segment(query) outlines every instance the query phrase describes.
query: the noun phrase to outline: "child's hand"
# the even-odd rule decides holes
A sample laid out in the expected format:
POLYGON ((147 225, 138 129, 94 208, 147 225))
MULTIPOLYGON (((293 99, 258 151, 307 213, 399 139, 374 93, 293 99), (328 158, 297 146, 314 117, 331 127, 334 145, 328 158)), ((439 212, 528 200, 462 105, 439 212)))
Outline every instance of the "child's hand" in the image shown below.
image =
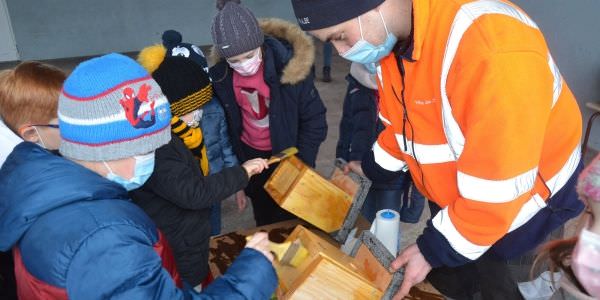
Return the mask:
POLYGON ((238 211, 240 212, 244 211, 247 205, 247 198, 245 193, 244 190, 239 190, 235 195, 236 200, 238 207, 238 211))
POLYGON ((364 173, 361 166, 361 161, 350 161, 349 163, 344 166, 344 174, 346 175, 351 171, 359 175, 364 177, 364 173))
POLYGON ((247 243, 245 247, 250 248, 251 248, 260 252, 264 255, 265 255, 267 259, 272 262, 274 258, 272 253, 270 251, 269 245, 268 234, 265 232, 256 232, 252 237, 247 243))
POLYGON ((246 171, 248 175, 249 178, 253 176, 254 175, 262 173, 264 169, 268 169, 268 164, 266 159, 259 158, 255 158, 247 161, 242 164, 242 166, 246 171))

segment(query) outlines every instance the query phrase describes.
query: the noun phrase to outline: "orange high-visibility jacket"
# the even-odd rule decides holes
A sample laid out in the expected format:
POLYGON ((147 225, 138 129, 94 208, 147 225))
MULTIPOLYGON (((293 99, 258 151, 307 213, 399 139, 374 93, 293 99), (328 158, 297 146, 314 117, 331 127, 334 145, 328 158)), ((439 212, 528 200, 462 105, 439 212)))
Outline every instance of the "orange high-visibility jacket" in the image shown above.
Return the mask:
MULTIPOLYGON (((561 75, 536 24, 520 9, 507 1, 483 0, 413 0, 413 41, 408 54, 399 62, 393 53, 382 60, 378 69, 381 104, 380 118, 387 126, 373 146, 374 161, 378 167, 394 172, 408 168, 419 190, 443 209, 431 219, 430 226, 445 238, 450 247, 468 261, 478 258, 500 239, 528 222, 546 206, 548 199, 560 190, 575 173, 580 160, 581 115, 575 99, 561 75)), ((448 263, 442 258, 432 259, 425 256, 433 267, 448 263)), ((444 249, 420 249, 428 253, 444 249)), ((434 246, 419 242, 419 248, 434 246)), ((574 209, 582 210, 578 203, 574 209)))

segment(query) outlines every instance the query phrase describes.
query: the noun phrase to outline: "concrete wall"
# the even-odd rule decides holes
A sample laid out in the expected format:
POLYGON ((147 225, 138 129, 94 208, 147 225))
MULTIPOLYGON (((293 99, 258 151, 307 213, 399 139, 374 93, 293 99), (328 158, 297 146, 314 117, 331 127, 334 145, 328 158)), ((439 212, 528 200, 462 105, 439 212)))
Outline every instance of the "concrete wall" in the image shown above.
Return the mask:
MULTIPOLYGON (((215 11, 214 0, 69 0, 54 1, 46 0, 1 0, 7 3, 20 59, 45 59, 94 55, 114 51, 124 52, 135 51, 154 42, 160 42, 160 36, 165 29, 175 29, 183 32, 184 40, 203 45, 210 44, 210 24, 215 11)), ((513 0, 519 5, 536 21, 544 33, 554 58, 567 82, 577 97, 586 121, 591 112, 583 105, 587 101, 600 101, 600 17, 600 0, 513 0)), ((290 0, 243 0, 242 2, 253 10, 258 17, 274 16, 294 20, 290 0)), ((591 146, 600 150, 600 123, 592 138, 591 146)), ((0 44, 6 43, 0 39, 0 44)))
MULTIPOLYGON (((20 59, 46 59, 95 55, 115 51, 121 52, 136 51, 154 42, 159 42, 161 33, 167 29, 176 29, 183 33, 184 40, 203 45, 211 44, 210 31, 210 24, 216 11, 214 0, 109 0, 102 1, 94 0, 64 0, 60 1, 40 0, 2 0, 7 2, 20 59)), ((253 10, 257 16, 276 16, 293 20, 293 14, 289 0, 248 0, 242 2, 253 10)))
MULTIPOLYGON (((562 0, 512 0, 527 12, 543 31, 549 47, 562 75, 577 98, 586 123, 591 111, 585 107, 585 102, 592 101, 600 102, 600 20, 599 16, 600 8, 600 0, 572 0, 568 1, 562 0)), ((591 137, 590 146, 596 150, 600 150, 600 121, 596 121, 595 127, 591 137)))
POLYGON ((0 62, 5 61, 11 61, 19 59, 16 48, 16 44, 14 40, 11 23, 6 4, 6 0, 0 0, 0 62))

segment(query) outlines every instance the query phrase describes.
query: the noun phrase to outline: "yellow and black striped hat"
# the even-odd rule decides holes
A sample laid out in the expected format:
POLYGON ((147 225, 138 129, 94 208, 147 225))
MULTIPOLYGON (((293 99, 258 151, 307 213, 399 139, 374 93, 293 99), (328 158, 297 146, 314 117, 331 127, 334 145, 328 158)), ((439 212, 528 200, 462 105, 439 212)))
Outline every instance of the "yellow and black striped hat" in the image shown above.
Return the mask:
POLYGON ((211 83, 208 75, 201 66, 189 59, 181 56, 167 56, 152 74, 152 76, 159 85, 169 101, 171 110, 174 116, 182 116, 199 108, 212 99, 213 91, 211 83))

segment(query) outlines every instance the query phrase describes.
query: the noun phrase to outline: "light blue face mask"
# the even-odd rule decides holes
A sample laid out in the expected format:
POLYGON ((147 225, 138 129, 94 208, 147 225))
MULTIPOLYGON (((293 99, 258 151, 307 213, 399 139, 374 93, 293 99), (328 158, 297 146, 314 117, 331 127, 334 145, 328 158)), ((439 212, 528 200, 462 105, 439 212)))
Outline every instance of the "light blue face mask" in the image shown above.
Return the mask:
POLYGON ((135 167, 134 176, 130 179, 126 179, 117 174, 113 172, 109 165, 104 161, 103 162, 105 166, 109 171, 106 177, 109 180, 121 185, 128 191, 136 189, 142 186, 149 178, 152 174, 154 169, 155 160, 155 156, 154 152, 144 155, 134 156, 135 160, 135 167))
POLYGON ((359 16, 358 18, 361 35, 361 40, 357 41, 350 49, 339 55, 348 60, 366 65, 367 67, 371 67, 385 57, 391 52, 397 41, 397 37, 389 32, 384 19, 380 11, 379 12, 380 16, 384 26, 387 35, 383 44, 376 46, 365 40, 363 35, 362 24, 359 16))

